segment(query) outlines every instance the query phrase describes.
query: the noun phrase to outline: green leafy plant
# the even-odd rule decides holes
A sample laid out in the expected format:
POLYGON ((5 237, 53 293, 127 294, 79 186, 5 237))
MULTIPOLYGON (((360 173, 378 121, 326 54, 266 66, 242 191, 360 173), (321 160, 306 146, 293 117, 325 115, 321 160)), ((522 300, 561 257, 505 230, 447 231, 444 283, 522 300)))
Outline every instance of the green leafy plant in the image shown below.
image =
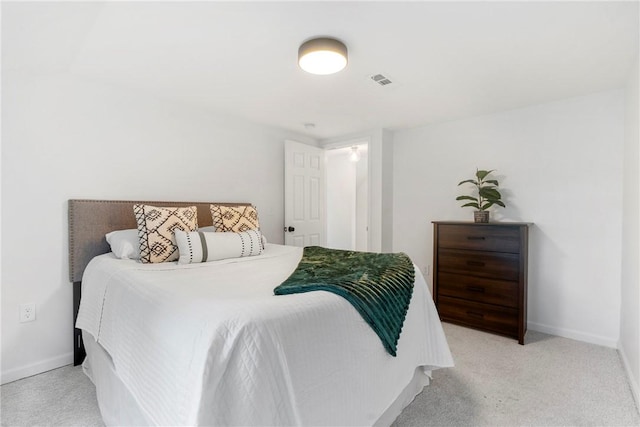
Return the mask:
POLYGON ((474 191, 478 195, 468 195, 458 196, 455 200, 469 200, 470 202, 463 204, 462 207, 473 207, 480 211, 484 211, 495 205, 505 207, 505 204, 501 201, 502 195, 498 190, 499 182, 495 179, 488 179, 488 176, 495 170, 476 170, 475 179, 469 179, 461 181, 458 186, 468 183, 473 185, 476 187, 474 191))

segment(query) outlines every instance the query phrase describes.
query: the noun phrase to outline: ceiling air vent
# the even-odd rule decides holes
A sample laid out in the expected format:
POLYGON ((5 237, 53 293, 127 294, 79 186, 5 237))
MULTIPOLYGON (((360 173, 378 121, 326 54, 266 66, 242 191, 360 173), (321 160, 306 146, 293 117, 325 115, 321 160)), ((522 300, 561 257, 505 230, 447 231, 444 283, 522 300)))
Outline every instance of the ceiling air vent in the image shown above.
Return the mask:
POLYGON ((376 74, 371 76, 370 75, 371 80, 380 85, 380 86, 384 86, 388 85, 392 83, 392 81, 384 75, 382 74, 376 74))

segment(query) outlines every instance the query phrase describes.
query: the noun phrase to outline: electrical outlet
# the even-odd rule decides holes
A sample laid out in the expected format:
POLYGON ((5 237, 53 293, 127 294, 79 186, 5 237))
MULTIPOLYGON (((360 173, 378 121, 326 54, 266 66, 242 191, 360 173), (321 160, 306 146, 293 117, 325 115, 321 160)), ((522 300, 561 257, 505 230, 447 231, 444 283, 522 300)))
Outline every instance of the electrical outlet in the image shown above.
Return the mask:
POLYGON ((430 273, 431 267, 432 266, 429 265, 425 266, 424 270, 425 276, 429 277, 430 273))
POLYGON ((21 304, 19 307, 19 321, 22 323, 35 321, 36 317, 36 307, 35 303, 29 303, 25 304, 21 304))

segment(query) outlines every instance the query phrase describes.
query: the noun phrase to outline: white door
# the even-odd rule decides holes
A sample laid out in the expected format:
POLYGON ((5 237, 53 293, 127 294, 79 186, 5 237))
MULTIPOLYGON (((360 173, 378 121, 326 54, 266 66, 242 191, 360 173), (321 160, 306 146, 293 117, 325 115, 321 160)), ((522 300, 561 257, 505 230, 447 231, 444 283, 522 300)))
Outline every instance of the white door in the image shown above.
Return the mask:
POLYGON ((285 141, 285 244, 302 247, 306 246, 325 245, 325 208, 324 204, 325 194, 324 159, 325 154, 323 149, 293 141, 285 141))

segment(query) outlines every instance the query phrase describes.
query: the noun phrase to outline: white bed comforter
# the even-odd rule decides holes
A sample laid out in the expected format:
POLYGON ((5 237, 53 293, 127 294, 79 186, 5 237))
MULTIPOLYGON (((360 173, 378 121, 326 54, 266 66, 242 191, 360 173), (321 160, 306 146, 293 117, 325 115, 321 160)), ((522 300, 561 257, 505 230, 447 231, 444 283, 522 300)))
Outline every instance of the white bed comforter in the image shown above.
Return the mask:
POLYGON ((90 333, 110 355, 117 373, 149 420, 158 425, 373 425, 410 381, 417 367, 423 366, 426 371, 454 365, 437 313, 423 278, 417 268, 415 288, 398 346, 398 356, 394 358, 386 352, 379 338, 347 301, 331 293, 315 292, 275 297, 272 290, 291 274, 299 262, 302 252, 300 248, 269 244, 260 256, 181 266, 175 263, 147 264, 117 259, 110 253, 93 259, 84 273, 82 298, 76 326, 90 333))

